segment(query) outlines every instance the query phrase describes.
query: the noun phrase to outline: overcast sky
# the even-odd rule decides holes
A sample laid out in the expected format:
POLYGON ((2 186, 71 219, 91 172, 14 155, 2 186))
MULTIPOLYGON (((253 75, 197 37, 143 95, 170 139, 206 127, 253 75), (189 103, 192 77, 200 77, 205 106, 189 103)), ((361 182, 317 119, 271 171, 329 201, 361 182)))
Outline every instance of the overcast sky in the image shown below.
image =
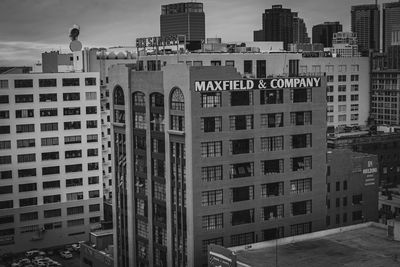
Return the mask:
MULTIPOLYGON (((40 60, 42 51, 59 50, 69 52, 68 47, 69 43, 68 30, 74 24, 80 25, 81 31, 79 39, 85 47, 134 46, 136 37, 159 36, 159 20, 161 5, 178 2, 171 0, 0 0, 0 66, 14 65, 30 65, 40 60)), ((374 1, 358 0, 203 0, 206 20, 206 37, 220 37, 225 41, 252 41, 253 31, 261 28, 261 19, 264 9, 268 9, 274 4, 280 4, 299 13, 299 17, 304 18, 310 38, 312 26, 327 21, 340 21, 343 25, 344 31, 350 31, 350 6, 359 4, 372 3, 374 1)), ((397 0, 380 0, 379 2, 393 2, 397 0)))

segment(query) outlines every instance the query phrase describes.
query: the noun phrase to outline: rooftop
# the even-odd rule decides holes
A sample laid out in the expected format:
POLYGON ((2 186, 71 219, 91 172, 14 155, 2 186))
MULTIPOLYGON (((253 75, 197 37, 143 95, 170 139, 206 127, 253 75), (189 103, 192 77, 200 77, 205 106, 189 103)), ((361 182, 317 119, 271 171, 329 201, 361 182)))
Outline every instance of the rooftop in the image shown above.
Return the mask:
MULTIPOLYGON (((390 266, 400 266, 400 242, 391 240, 387 236, 387 231, 385 226, 374 223, 367 223, 343 228, 333 229, 300 236, 299 241, 289 241, 282 245, 278 245, 278 266, 302 266, 313 267, 322 266, 326 267, 335 266, 361 266, 365 267, 390 266)), ((243 262, 252 266, 275 266, 276 262, 275 245, 275 241, 269 241, 261 243, 254 244, 253 248, 247 250, 243 247, 230 248, 235 250, 239 261, 243 262)))

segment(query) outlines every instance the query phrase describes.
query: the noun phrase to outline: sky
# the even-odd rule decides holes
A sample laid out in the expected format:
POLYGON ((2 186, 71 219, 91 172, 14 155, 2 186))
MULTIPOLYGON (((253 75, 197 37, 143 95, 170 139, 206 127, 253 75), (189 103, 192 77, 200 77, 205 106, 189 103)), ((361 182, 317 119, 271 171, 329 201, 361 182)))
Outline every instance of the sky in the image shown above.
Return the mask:
MULTIPOLYGON (((0 0, 0 66, 31 65, 41 59, 41 53, 45 51, 60 50, 65 53, 69 52, 68 46, 70 41, 68 36, 69 30, 74 24, 80 25, 81 31, 79 38, 84 47, 134 46, 136 38, 154 36, 159 36, 159 20, 161 5, 179 2, 178 0, 18 0, 0 0)), ((261 20, 264 9, 268 9, 275 4, 282 4, 284 8, 290 8, 305 20, 310 38, 312 26, 327 21, 339 21, 343 26, 343 31, 350 31, 350 9, 352 5, 374 3, 370 0, 204 0, 196 2, 203 2, 206 21, 206 37, 221 37, 223 41, 252 41, 253 31, 261 29, 261 20)), ((379 3, 397 1, 395 0, 380 0, 379 3)))

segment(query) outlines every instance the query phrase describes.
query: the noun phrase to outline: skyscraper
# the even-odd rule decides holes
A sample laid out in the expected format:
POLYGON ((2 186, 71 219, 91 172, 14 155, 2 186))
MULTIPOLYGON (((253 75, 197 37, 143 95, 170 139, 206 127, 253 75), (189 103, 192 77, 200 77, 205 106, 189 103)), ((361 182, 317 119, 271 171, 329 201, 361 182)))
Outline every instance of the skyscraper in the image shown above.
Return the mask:
POLYGON ((400 26, 400 1, 398 2, 388 3, 384 3, 383 6, 383 46, 384 52, 388 52, 388 48, 391 44, 393 31, 395 30, 396 26, 400 26))
POLYGON ((294 15, 290 9, 286 8, 282 8, 282 5, 273 5, 271 9, 266 9, 263 14, 262 21, 262 29, 258 31, 254 31, 254 41, 283 41, 285 50, 287 48, 289 43, 293 43, 293 33, 294 15))
POLYGON ((342 25, 338 22, 325 22, 322 24, 320 24, 313 26, 312 31, 312 40, 314 44, 318 43, 322 43, 325 47, 332 47, 332 44, 333 34, 342 31, 342 25))
POLYGON ((303 44, 306 43, 310 43, 310 39, 308 36, 307 29, 304 21, 302 18, 298 17, 298 13, 297 12, 293 12, 293 43, 299 43, 303 44))
POLYGON ((188 43, 189 49, 193 46, 194 49, 200 48, 202 40, 205 40, 205 15, 203 9, 203 4, 195 2, 187 2, 185 3, 178 3, 174 4, 162 5, 161 9, 160 22, 160 33, 161 37, 165 37, 171 35, 185 35, 187 43, 188 43))
POLYGON ((359 5, 351 7, 351 28, 352 32, 356 33, 358 37, 359 50, 362 54, 367 55, 370 50, 379 51, 380 43, 380 16, 379 5, 375 4, 370 4, 366 5, 359 5))

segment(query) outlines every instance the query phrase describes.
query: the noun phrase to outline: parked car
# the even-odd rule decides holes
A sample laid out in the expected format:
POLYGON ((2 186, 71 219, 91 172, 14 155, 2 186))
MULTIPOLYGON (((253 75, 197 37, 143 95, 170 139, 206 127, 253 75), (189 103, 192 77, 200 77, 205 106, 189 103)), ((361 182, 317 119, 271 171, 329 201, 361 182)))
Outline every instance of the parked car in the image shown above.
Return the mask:
POLYGON ((70 251, 66 250, 60 252, 60 256, 65 259, 68 259, 73 257, 73 256, 70 251))

